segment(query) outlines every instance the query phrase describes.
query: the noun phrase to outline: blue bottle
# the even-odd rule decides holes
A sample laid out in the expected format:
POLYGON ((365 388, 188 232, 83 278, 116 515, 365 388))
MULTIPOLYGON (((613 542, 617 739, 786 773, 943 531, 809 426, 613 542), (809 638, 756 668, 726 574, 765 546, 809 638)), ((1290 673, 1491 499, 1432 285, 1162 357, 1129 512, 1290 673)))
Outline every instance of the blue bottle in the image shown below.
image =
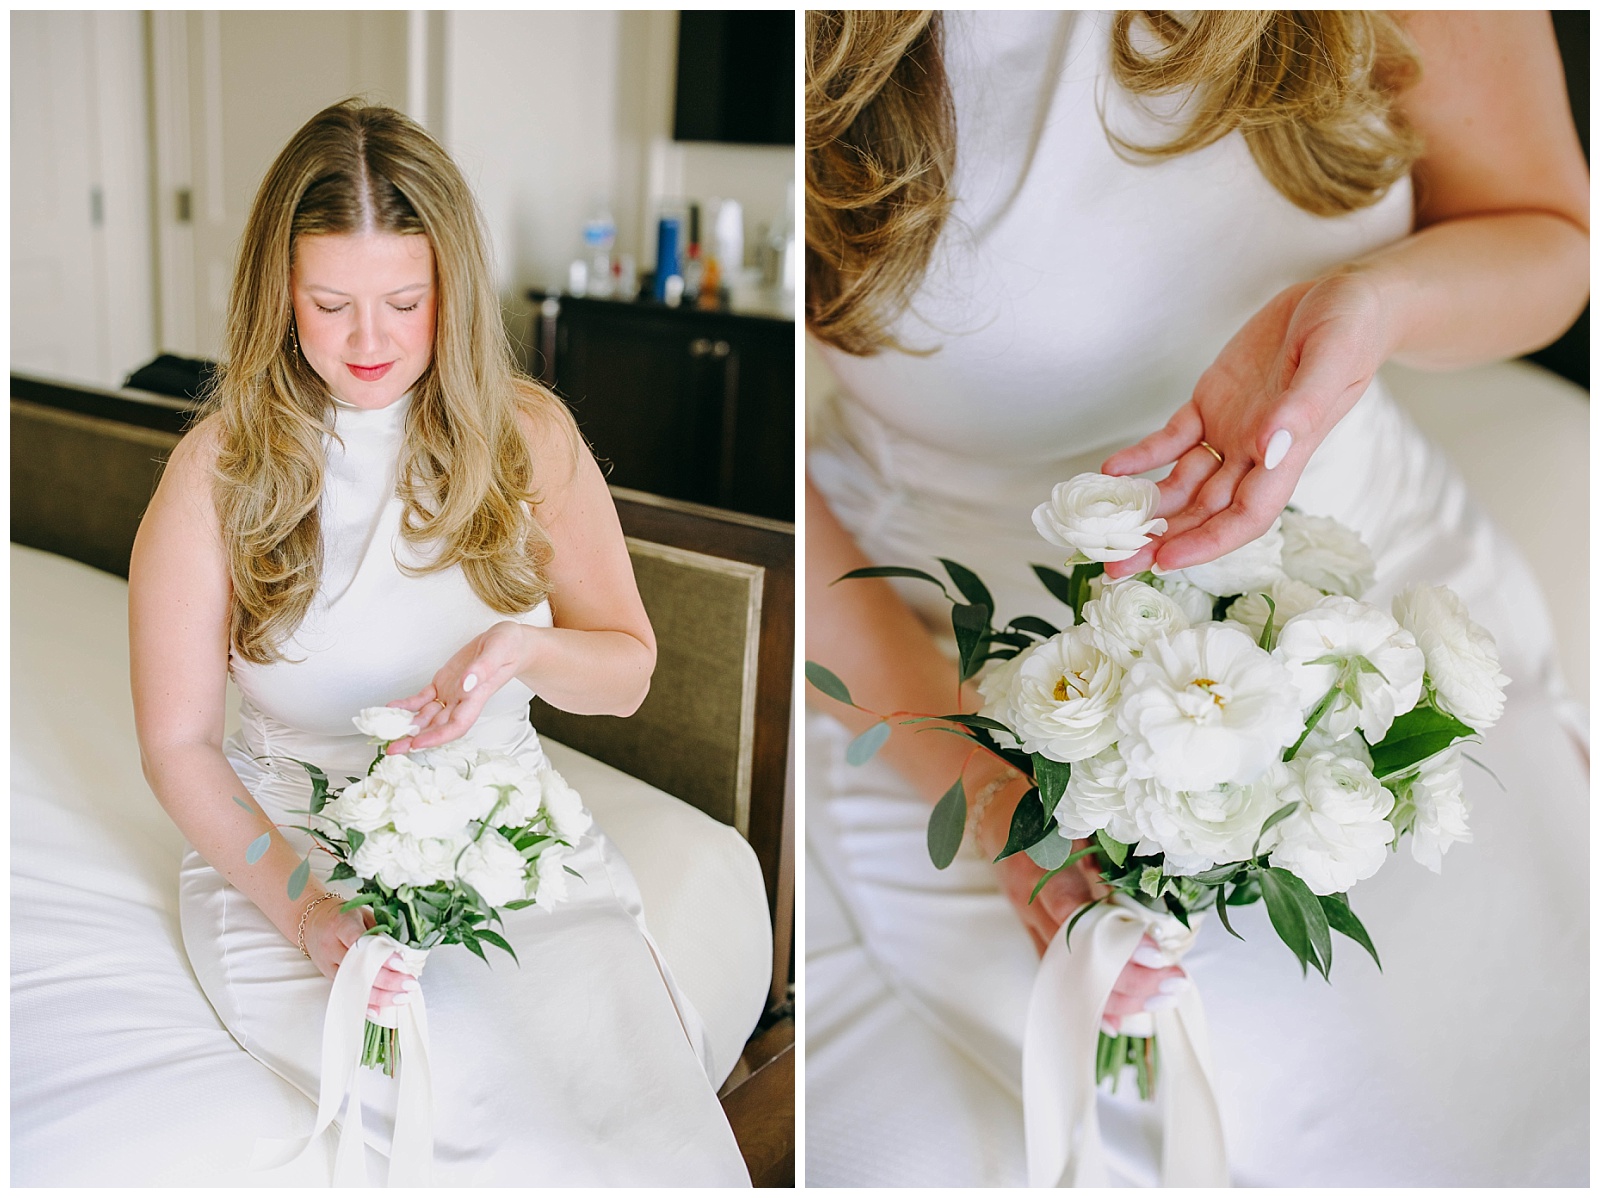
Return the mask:
POLYGON ((654 298, 664 302, 667 294, 666 282, 669 277, 683 274, 680 258, 681 234, 681 219, 675 216, 662 216, 658 223, 657 265, 654 281, 654 298))

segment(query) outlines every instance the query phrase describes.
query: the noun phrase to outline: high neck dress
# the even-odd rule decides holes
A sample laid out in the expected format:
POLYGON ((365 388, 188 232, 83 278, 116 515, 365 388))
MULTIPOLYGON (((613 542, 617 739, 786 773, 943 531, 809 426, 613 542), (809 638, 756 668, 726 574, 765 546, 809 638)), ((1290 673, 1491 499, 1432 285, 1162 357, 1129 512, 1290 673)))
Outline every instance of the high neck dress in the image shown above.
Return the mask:
MULTIPOLYGON (((894 333, 912 352, 853 357, 818 346, 840 386, 808 452, 809 475, 871 561, 939 571, 938 556, 975 568, 996 596, 998 620, 1030 612, 1062 625, 1070 615, 1037 584, 1029 563, 1053 561, 1029 516, 1053 486, 1163 425, 1232 334, 1278 290, 1407 235, 1413 210, 1406 182, 1369 208, 1331 219, 1300 211, 1265 180, 1237 132, 1200 151, 1150 164, 1118 156, 1105 127, 1144 145, 1169 138, 1175 103, 1139 104, 1109 78, 1109 13, 948 13, 943 46, 956 112, 955 206, 918 293, 894 333)), ((1474 842, 1454 847, 1436 877, 1402 851, 1351 895, 1383 957, 1384 973, 1340 939, 1331 984, 1305 978, 1256 903, 1234 918, 1244 944, 1208 923, 1185 963, 1205 1000, 1233 1180, 1250 1185, 1584 1184, 1588 1157, 1587 774, 1569 732, 1544 602, 1521 556, 1473 503, 1454 468, 1416 430, 1377 382, 1328 438, 1305 471, 1293 502, 1356 528, 1377 556, 1379 605, 1412 582, 1450 585, 1496 638, 1511 685, 1504 717, 1473 753, 1501 780, 1467 767, 1474 842)), ((882 762, 848 766, 842 726, 813 713, 807 733, 806 1158, 809 1184, 1025 1184, 1020 1076, 1021 1034, 1038 958, 988 865, 965 850, 945 872, 931 867, 924 839, 929 806, 882 762)), ((1125 1086, 1100 1098, 1102 1132, 1121 1183, 1156 1183, 1160 1122, 1125 1086)), ((935 632, 949 633, 949 613, 932 588, 907 581, 897 588, 935 632)))
MULTIPOLYGON (((568 862, 583 880, 569 879, 569 902, 550 910, 531 908, 506 914, 504 930, 522 964, 491 956, 491 967, 457 945, 433 951, 422 981, 429 1014, 435 1109, 435 1179, 438 1184, 599 1185, 624 1184, 748 1185, 748 1174, 706 1071, 704 1028, 648 936, 634 879, 611 841, 596 826, 568 862)), ((395 489, 410 395, 373 411, 336 401, 335 436, 328 438, 321 509, 325 554, 319 591, 280 661, 263 666, 233 656, 229 667, 242 696, 241 729, 224 745, 228 758, 253 796, 279 825, 303 822, 310 786, 297 760, 315 763, 333 777, 364 775, 374 747, 350 722, 357 711, 416 693, 457 650, 504 617, 481 602, 458 567, 424 575, 406 571, 425 562, 400 535, 402 506, 395 489)), ((199 982, 224 1024, 245 1049, 316 1102, 324 1010, 331 984, 252 904, 191 849, 181 868, 181 913, 185 946, 199 982)), ((514 679, 492 696, 466 740, 537 766, 544 754, 527 714, 532 691, 514 679)), ((369 1150, 389 1153, 395 1083, 374 1074, 365 1086, 369 1150)), ((553 623, 549 603, 514 618, 538 627, 553 623)), ((264 1138, 304 1135, 308 1127, 257 1129, 264 1138)), ((304 850, 305 834, 285 830, 291 843, 304 850)))

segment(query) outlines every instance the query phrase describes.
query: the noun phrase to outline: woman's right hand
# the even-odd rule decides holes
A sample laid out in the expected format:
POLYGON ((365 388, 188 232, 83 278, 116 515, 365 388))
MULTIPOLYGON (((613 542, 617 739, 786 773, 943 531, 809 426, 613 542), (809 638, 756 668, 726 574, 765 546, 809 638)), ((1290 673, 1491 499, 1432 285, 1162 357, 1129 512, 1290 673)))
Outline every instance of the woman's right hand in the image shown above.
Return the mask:
MULTIPOLYGON (((336 900, 318 904, 306 922, 305 945, 313 963, 324 976, 333 979, 349 950, 373 924, 372 913, 366 908, 343 912, 340 902, 336 900)), ((419 987, 417 979, 399 969, 400 957, 396 953, 386 962, 375 977, 368 1005, 369 1016, 390 1005, 404 1005, 410 1003, 410 993, 419 987)))

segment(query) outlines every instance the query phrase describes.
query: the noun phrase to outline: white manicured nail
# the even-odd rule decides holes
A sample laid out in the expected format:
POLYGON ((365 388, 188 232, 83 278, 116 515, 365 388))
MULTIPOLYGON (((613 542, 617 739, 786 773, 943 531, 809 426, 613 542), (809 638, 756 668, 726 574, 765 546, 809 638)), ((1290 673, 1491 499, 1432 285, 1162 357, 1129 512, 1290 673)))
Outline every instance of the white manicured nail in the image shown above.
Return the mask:
POLYGON ((1266 469, 1271 470, 1275 468, 1282 462, 1293 442, 1292 434, 1286 429, 1279 429, 1271 436, 1266 449, 1263 463, 1266 469))
POLYGON ((411 1003, 411 994, 407 992, 403 992, 394 995, 391 1001, 393 1005, 397 1006, 411 1003))
POLYGON ((1121 1021, 1121 1034, 1133 1037, 1148 1037, 1154 1035, 1154 1023, 1152 1017, 1146 1012, 1138 1012, 1124 1016, 1121 1021))
POLYGON ((403 983, 403 989, 408 992, 418 990, 421 984, 414 978, 408 978, 403 983))
POLYGON ((1158 987, 1159 994, 1174 996, 1180 995, 1189 990, 1192 984, 1189 979, 1182 977, 1170 977, 1163 980, 1158 987))
POLYGON ((464 693, 471 692, 479 682, 476 674, 468 674, 463 681, 462 688, 464 693))
POLYGON ((1114 1037, 1119 1034, 1118 1030, 1110 1023, 1103 1020, 1100 1026, 1101 1033, 1109 1036, 1114 1037))
POLYGON ((1178 995, 1168 994, 1158 994, 1147 999, 1144 1005, 1145 1011, 1152 1012, 1171 1009, 1176 1007, 1180 1001, 1178 995))
POLYGON ((1152 969, 1158 969, 1167 967, 1169 963, 1165 956, 1157 949, 1149 945, 1141 944, 1136 948, 1131 957, 1133 963, 1152 969))

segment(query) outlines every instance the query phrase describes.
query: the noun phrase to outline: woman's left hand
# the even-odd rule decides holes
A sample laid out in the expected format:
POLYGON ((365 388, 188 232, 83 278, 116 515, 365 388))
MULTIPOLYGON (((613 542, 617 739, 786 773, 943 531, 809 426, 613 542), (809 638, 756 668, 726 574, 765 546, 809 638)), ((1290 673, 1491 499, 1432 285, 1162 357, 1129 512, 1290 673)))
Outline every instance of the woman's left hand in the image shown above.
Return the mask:
POLYGON ((1173 471, 1158 484, 1162 498, 1156 513, 1168 521, 1167 533, 1125 561, 1105 567, 1109 577, 1123 577, 1152 568, 1175 570, 1213 560, 1264 534, 1286 506, 1313 451, 1362 395, 1393 346, 1392 328, 1378 287, 1359 267, 1282 290, 1246 323, 1201 376, 1190 399, 1161 430, 1108 458, 1101 470, 1110 475, 1140 474, 1174 462, 1173 471))
POLYGON ((463 736, 473 725, 489 698, 524 667, 528 636, 538 631, 509 619, 496 624, 455 653, 427 686, 414 695, 388 704, 416 712, 417 733, 392 742, 386 750, 390 755, 439 746, 463 736))

